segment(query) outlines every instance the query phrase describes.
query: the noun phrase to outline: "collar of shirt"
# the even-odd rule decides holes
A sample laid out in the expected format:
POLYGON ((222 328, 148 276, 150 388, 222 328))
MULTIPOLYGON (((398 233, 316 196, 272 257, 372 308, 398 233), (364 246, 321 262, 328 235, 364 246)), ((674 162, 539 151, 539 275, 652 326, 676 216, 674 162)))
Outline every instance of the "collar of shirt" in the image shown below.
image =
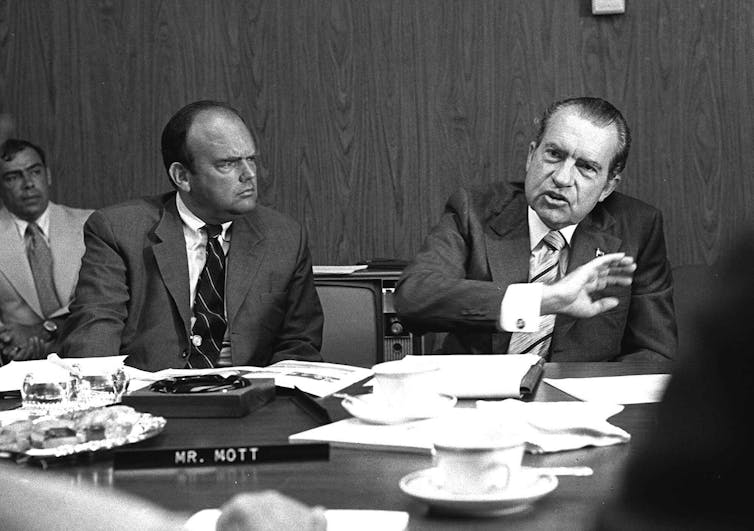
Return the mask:
MULTIPOLYGON (((45 210, 35 221, 40 228, 48 245, 49 245, 50 208, 49 203, 45 210)), ((9 212, 15 224, 22 239, 24 239, 27 227, 30 223, 9 212)))
MULTIPOLYGON (((198 280, 206 260, 206 233, 200 230, 206 223, 192 213, 181 199, 180 194, 176 194, 176 206, 182 222, 187 254, 189 277, 190 300, 192 308, 194 301, 198 280)), ((230 227, 233 222, 227 222, 222 225, 221 243, 226 254, 228 253, 230 246, 230 227)), ((192 328, 194 318, 192 316, 192 328)))
MULTIPOLYGON (((540 243, 546 234, 552 230, 543 222, 535 211, 529 206, 528 209, 528 223, 530 239, 530 250, 533 251, 540 243)), ((573 224, 560 229, 560 231, 569 246, 577 225, 573 224)))
MULTIPOLYGON (((186 241, 187 250, 192 251, 199 247, 204 250, 206 243, 206 233, 200 230, 206 223, 189 210, 183 201, 179 193, 176 193, 176 204, 179 215, 183 223, 184 234, 186 241)), ((220 237, 223 247, 227 253, 231 238, 230 227, 233 221, 230 221, 222 224, 222 232, 220 237)))

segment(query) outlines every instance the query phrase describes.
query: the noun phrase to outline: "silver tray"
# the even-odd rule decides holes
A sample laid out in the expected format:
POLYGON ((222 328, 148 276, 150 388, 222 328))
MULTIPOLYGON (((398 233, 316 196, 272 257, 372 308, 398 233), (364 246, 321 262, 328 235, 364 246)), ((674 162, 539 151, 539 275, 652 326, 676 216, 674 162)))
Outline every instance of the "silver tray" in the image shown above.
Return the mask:
POLYGON ((162 432, 166 424, 166 419, 162 417, 139 412, 139 417, 133 425, 130 433, 124 437, 96 440, 75 444, 62 445, 49 448, 30 448, 18 454, 36 458, 43 458, 62 457, 106 450, 142 441, 155 436, 162 432))

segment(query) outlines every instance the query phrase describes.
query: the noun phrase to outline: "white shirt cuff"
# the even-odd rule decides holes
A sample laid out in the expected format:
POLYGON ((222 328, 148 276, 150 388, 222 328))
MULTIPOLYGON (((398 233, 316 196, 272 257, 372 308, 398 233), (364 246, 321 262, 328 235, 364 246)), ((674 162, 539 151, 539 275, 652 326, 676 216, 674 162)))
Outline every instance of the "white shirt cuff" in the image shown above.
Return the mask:
POLYGON ((499 325, 503 331, 512 332, 535 332, 539 330, 540 320, 540 312, 542 296, 543 283, 536 283, 514 284, 509 285, 502 300, 499 325))

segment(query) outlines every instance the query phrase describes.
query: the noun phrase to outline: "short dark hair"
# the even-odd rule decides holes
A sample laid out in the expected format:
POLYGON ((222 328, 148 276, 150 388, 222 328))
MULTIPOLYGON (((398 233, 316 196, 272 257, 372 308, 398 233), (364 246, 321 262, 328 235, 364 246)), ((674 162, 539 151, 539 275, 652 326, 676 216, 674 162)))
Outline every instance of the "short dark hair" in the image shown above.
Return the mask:
POLYGON ((213 100, 201 100, 189 104, 183 107, 172 116, 163 130, 161 138, 161 148, 164 166, 167 172, 174 162, 178 162, 187 167, 190 171, 194 171, 192 154, 186 144, 187 134, 197 114, 203 111, 213 109, 221 109, 234 114, 245 123, 239 112, 227 103, 213 100))
POLYGON ((12 138, 7 140, 0 145, 0 158, 7 162, 12 160, 17 153, 26 149, 31 149, 37 152, 44 166, 46 166, 46 156, 44 150, 34 143, 25 140, 12 138))
POLYGON ((592 97, 578 97, 556 101, 548 106, 540 119, 535 141, 537 147, 541 142, 552 115, 561 110, 573 107, 577 109, 580 115, 600 127, 606 127, 614 123, 618 133, 619 144, 618 149, 611 162, 608 171, 610 178, 620 173, 624 170, 631 143, 631 135, 630 130, 621 112, 610 103, 603 99, 592 97))

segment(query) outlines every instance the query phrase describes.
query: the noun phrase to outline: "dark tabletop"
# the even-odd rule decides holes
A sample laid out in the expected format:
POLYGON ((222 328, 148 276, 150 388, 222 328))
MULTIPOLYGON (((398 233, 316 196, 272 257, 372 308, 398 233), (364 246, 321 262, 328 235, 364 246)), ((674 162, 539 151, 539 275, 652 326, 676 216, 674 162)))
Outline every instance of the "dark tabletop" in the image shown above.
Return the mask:
MULTIPOLYGON (((425 504, 411 499, 399 490, 399 481, 405 475, 431 466, 431 456, 410 453, 332 448, 328 459, 208 467, 114 470, 111 454, 66 461, 49 469, 71 478, 72 483, 92 482, 106 488, 115 488, 126 491, 173 510, 189 513, 205 508, 219 507, 233 495, 246 490, 275 489, 306 503, 334 509, 378 509, 410 512, 409 529, 456 529, 460 527, 479 529, 587 529, 605 500, 616 493, 627 458, 655 427, 658 404, 629 405, 609 421, 632 434, 631 443, 536 456, 526 455, 524 464, 531 466, 562 466, 585 465, 595 469, 592 477, 560 477, 558 488, 524 513, 492 518, 454 518, 433 514, 425 504)), ((290 395, 280 394, 273 402, 241 418, 209 419, 169 419, 163 433, 141 445, 149 448, 172 447, 252 445, 285 443, 287 435, 316 426, 321 422, 299 406, 290 395)), ((546 365, 545 376, 550 378, 662 373, 669 373, 673 365, 652 363, 561 363, 546 365)), ((536 390, 534 401, 573 400, 570 396, 542 382, 536 390)), ((324 400, 324 404, 335 420, 343 415, 335 400, 324 400)))

